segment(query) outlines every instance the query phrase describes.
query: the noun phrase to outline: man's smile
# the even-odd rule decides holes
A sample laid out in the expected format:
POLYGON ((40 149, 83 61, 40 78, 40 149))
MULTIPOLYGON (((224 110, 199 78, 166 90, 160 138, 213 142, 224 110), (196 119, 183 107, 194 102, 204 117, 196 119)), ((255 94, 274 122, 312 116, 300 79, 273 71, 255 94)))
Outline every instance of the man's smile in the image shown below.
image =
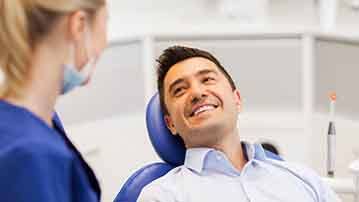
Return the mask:
POLYGON ((191 112, 189 116, 192 117, 198 116, 199 114, 210 111, 215 110, 217 107, 218 109, 218 104, 214 104, 204 103, 202 104, 198 104, 193 106, 191 112))

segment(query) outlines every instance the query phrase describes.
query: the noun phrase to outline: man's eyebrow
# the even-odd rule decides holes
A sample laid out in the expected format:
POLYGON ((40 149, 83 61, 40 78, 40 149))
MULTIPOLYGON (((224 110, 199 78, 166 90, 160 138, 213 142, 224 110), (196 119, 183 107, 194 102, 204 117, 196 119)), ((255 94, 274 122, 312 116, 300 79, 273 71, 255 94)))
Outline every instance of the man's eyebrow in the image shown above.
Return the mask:
MULTIPOLYGON (((180 83, 185 82, 185 79, 184 78, 181 78, 177 79, 173 82, 170 84, 169 88, 169 92, 171 92, 176 85, 180 83)), ((195 74, 197 75, 198 76, 199 76, 211 73, 218 74, 215 70, 209 69, 203 69, 205 70, 201 70, 195 74)))
POLYGON ((203 75, 211 73, 218 74, 215 70, 209 69, 205 69, 203 70, 202 70, 196 73, 197 76, 203 75))
POLYGON ((173 82, 170 84, 169 88, 169 92, 173 91, 172 90, 176 85, 185 81, 186 80, 182 78, 178 78, 180 79, 177 79, 173 82))

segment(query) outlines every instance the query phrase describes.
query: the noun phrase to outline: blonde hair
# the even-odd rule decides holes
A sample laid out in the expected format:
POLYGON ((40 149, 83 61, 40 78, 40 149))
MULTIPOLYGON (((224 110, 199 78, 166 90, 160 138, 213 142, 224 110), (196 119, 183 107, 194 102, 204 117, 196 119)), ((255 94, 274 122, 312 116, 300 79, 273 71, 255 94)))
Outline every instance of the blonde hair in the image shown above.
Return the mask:
POLYGON ((105 0, 0 0, 0 68, 3 74, 4 80, 0 85, 0 98, 10 94, 17 96, 21 96, 23 87, 26 81, 30 63, 31 53, 38 42, 47 35, 60 17, 72 12, 79 10, 83 10, 94 16, 98 9, 105 4, 105 0))

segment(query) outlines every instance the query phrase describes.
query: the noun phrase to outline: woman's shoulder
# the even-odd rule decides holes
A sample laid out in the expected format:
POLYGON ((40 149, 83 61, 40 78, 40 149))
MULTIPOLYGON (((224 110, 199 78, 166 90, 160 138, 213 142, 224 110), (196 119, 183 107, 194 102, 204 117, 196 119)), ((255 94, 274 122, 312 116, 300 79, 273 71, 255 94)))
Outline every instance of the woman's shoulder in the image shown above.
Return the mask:
POLYGON ((12 159, 16 158, 28 161, 32 161, 36 162, 37 160, 46 161, 72 161, 74 157, 73 153, 70 150, 62 140, 63 139, 51 136, 59 135, 55 133, 51 133, 44 135, 38 133, 42 133, 45 131, 35 130, 31 130, 24 128, 21 130, 9 130, 5 128, 0 126, 0 161, 6 161, 6 159, 12 159))
POLYGON ((68 158, 71 153, 65 143, 56 130, 48 126, 42 121, 25 110, 20 110, 16 108, 12 110, 11 106, 2 107, 0 101, 0 119, 2 120, 0 123, 0 156, 9 153, 17 152, 15 154, 30 155, 43 155, 41 156, 50 155, 68 158))
POLYGON ((39 138, 19 138, 16 140, 12 141, 7 145, 0 144, 0 159, 7 156, 11 158, 16 157, 20 159, 31 159, 36 161, 36 159, 40 160, 57 161, 72 161, 74 157, 73 153, 63 144, 61 142, 55 143, 51 141, 47 141, 39 138))

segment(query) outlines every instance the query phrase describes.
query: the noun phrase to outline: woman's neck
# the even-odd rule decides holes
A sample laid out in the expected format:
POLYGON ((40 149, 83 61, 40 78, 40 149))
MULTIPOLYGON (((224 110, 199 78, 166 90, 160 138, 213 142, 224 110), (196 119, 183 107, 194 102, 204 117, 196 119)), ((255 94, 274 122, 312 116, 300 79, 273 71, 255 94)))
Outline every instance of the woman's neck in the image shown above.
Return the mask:
POLYGON ((61 92, 63 75, 63 71, 60 67, 61 63, 54 53, 54 51, 46 47, 40 47, 36 50, 36 54, 33 55, 29 74, 29 78, 27 83, 24 89, 24 92, 22 97, 9 96, 4 99, 9 102, 27 109, 36 115, 44 121, 50 126, 52 126, 52 119, 57 98, 61 92))

